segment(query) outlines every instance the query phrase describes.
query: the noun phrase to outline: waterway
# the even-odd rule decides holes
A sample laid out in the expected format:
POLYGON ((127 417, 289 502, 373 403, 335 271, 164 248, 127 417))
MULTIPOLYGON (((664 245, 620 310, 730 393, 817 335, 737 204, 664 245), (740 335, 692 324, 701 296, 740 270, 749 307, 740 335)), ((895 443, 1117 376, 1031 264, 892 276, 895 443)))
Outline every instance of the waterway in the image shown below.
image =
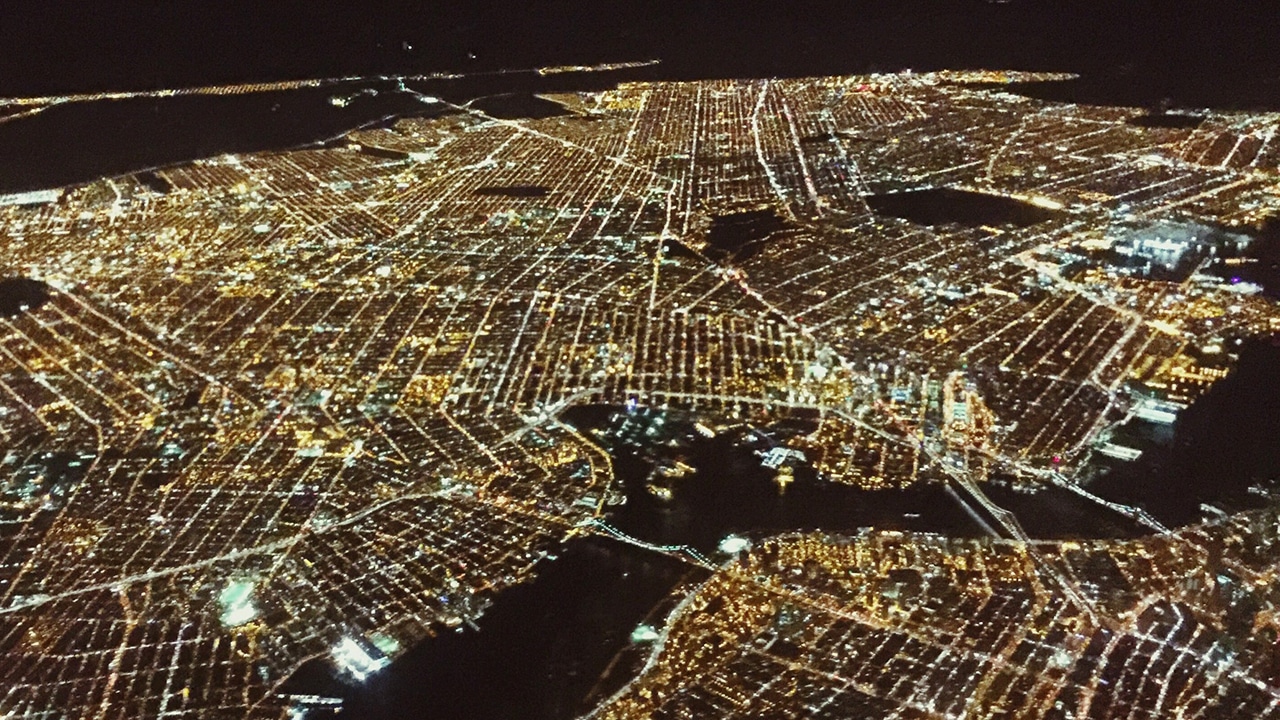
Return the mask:
POLYGON ((39 113, 0 124, 0 193, 57 187, 229 153, 241 153, 294 147, 322 141, 391 115, 423 112, 429 108, 407 93, 396 92, 393 83, 348 83, 330 87, 230 95, 187 95, 163 98, 141 98, 68 103, 49 107, 39 113), (332 103, 332 97, 353 96, 345 108, 332 103))
MULTIPOLYGON (((1242 67, 1263 76, 1280 66, 1265 23, 1217 22, 1229 8, 1210 7, 1186 22, 1187 33, 1154 32, 1150 2, 1100 13, 1089 2, 1046 21, 1037 3, 988 3, 942 12, 932 0, 909 0, 924 10, 904 27, 902 4, 866 3, 856 24, 826 22, 849 14, 847 5, 801 22, 791 6, 731 17, 673 5, 666 14, 639 7, 621 13, 610 3, 593 22, 583 22, 570 11, 542 8, 510 13, 486 12, 485 3, 446 22, 406 23, 400 14, 375 23, 364 5, 312 32, 280 33, 296 7, 247 13, 239 32, 204 32, 198 11, 168 10, 173 19, 171 52, 137 45, 138 30, 157 27, 157 11, 73 15, 97 24, 95 35, 130 43, 104 63, 95 47, 88 63, 40 46, 38 34, 23 35, 6 62, 8 94, 29 95, 66 90, 193 86, 225 81, 431 70, 492 69, 663 57, 664 66, 648 79, 822 75, 906 68, 1011 67, 1089 71, 1138 63, 1138 70, 1065 83, 1003 88, 1084 102, 1147 106, 1173 96, 1175 106, 1280 108, 1279 85, 1233 82, 1242 67), (590 46, 554 42, 557 34, 596 39, 590 46), (1151 67, 1177 82, 1151 82, 1151 67), (256 49, 271 48, 271 70, 256 49), (708 36, 721 39, 708 54, 708 36)), ((410 650, 385 672, 361 687, 345 686, 316 665, 299 675, 299 690, 343 695, 348 718, 569 719, 585 708, 584 698, 603 693, 596 680, 630 644, 629 634, 678 583, 696 580, 699 571, 678 560, 603 538, 577 540, 539 568, 538 579, 500 594, 474 630, 449 631, 410 650)), ((383 117, 424 109, 410 95, 360 95, 345 109, 332 105, 327 91, 70 104, 0 125, 0 192, 52 187, 223 153, 285 148, 315 142, 383 117)), ((617 449, 618 471, 627 484, 628 503, 614 510, 609 521, 630 534, 658 544, 687 543, 710 553, 727 533, 763 534, 793 529, 851 530, 867 526, 979 536, 981 530, 938 485, 880 494, 824 483, 800 470, 785 492, 727 437, 690 444, 684 458, 696 472, 672 483, 672 500, 663 502, 646 488, 652 465, 643 448, 617 449)), ((1199 503, 1248 503, 1250 483, 1275 475, 1280 356, 1273 347, 1241 358, 1241 370, 1182 416, 1168 447, 1099 478, 1091 489, 1110 498, 1143 505, 1169 525, 1200 518, 1199 503)), ((996 486, 987 491, 1037 536, 1127 536, 1137 530, 1073 495, 1055 489, 1031 495, 996 486)), ((562 77, 558 87, 525 87, 511 76, 493 77, 482 86, 422 87, 422 91, 459 102, 488 93, 547 91, 602 80, 562 77)), ((946 211, 938 221, 1000 225, 1002 214, 946 211)), ((626 662, 618 663, 613 678, 625 676, 626 662)))
MULTIPOLYGON (((1106 499, 1142 507, 1166 525, 1174 527, 1213 518, 1223 511, 1228 513, 1262 505, 1280 480, 1280 389, 1280 338, 1240 338, 1227 341, 1238 356, 1235 368, 1186 409, 1181 411, 1172 427, 1147 428, 1147 437, 1127 443, 1145 451, 1135 462, 1100 461, 1098 477, 1089 486, 1089 490, 1106 499), (1202 505, 1214 507, 1218 511, 1203 509, 1202 505)), ((1136 424, 1125 432, 1141 431, 1143 424, 1136 424)))
MULTIPOLYGON (((472 101, 472 107, 505 118, 536 118, 567 114, 562 106, 533 95, 537 93, 604 89, 640 71, 595 73, 568 73, 546 76, 530 73, 407 82, 412 92, 404 92, 392 80, 371 80, 289 90, 232 94, 197 94, 70 102, 52 105, 37 113, 0 122, 0 194, 61 187, 227 154, 289 149, 319 144, 354 130, 401 118, 457 112, 452 106, 472 101), (417 93, 449 102, 425 104, 417 93)), ((156 175, 142 173, 140 180, 159 193, 167 190, 156 175)))
MULTIPOLYGON (((668 414, 663 432, 642 437, 628 436, 625 442, 608 442, 614 458, 614 471, 627 490, 627 503, 613 510, 608 522, 628 534, 660 545, 685 544, 710 554, 727 534, 764 535, 797 530, 815 530, 851 534, 867 527, 946 534, 954 536, 977 536, 984 532, 937 484, 921 484, 903 490, 873 491, 820 479, 804 464, 795 465, 791 481, 783 488, 775 481, 776 471, 763 466, 761 454, 790 434, 806 431, 804 420, 757 433, 743 430, 727 431, 707 439, 676 416, 668 414), (677 461, 692 469, 682 477, 662 476, 654 467, 672 468, 677 461), (664 499, 662 489, 670 489, 670 499, 664 499)), ((572 423, 592 414, 616 413, 611 407, 575 408, 566 415, 572 423)))
POLYGON ((1280 107, 1280 50, 1273 41, 1275 22, 1266 2, 1168 4, 1152 1, 1078 0, 1072 3, 911 0, 854 0, 760 4, 747 13, 690 1, 566 3, 469 2, 420 4, 399 0, 367 0, 347 6, 303 2, 182 4, 120 3, 108 13, 86 13, 73 3, 13 3, 7 52, 0 56, 0 93, 15 96, 43 95, 72 90, 176 87, 285 79, 441 71, 462 72, 661 58, 663 78, 803 77, 850 73, 969 68, 1011 68, 1082 73, 1082 81, 1058 91, 1080 101, 1145 106, 1167 98, 1184 107, 1280 107))
POLYGON ((1209 272, 1231 283, 1248 283, 1261 287, 1263 295, 1275 300, 1280 300, 1280 218, 1268 218, 1257 231, 1250 231, 1247 243, 1242 249, 1229 252, 1221 252, 1207 268, 1209 272))
MULTIPOLYGON (((587 697, 605 697, 627 680, 632 667, 627 654, 613 662, 619 651, 630 648, 632 632, 679 582, 703 579, 709 572, 664 555, 656 554, 612 540, 595 538, 572 541, 554 562, 545 562, 535 580, 501 593, 479 621, 480 630, 447 631, 412 648, 388 669, 360 686, 340 686, 311 667, 311 677, 298 688, 344 695, 343 718, 382 719, 429 718, 433 720, 558 720, 576 717, 588 709, 587 697), (614 671, 602 682, 601 677, 611 665, 614 671)), ((661 625, 660 617, 649 621, 661 625)))
MULTIPOLYGON (((389 718, 565 720, 576 716, 630 678, 644 657, 645 646, 633 643, 629 634, 642 622, 660 628, 666 608, 660 604, 679 584, 697 582, 707 571, 693 563, 603 537, 574 540, 556 560, 543 563, 535 580, 502 593, 478 622, 479 630, 448 631, 413 648, 379 676, 362 686, 345 685, 316 663, 297 676, 291 690, 344 697, 342 717, 366 720, 389 718)), ((570 409, 565 419, 595 436, 611 453, 628 501, 609 512, 608 523, 626 534, 657 545, 689 545, 714 559, 724 559, 717 546, 730 533, 753 538, 800 529, 852 534, 869 527, 976 537, 986 532, 940 484, 923 484, 902 490, 870 491, 822 480, 801 463, 794 467, 794 478, 783 490, 775 481, 775 471, 762 466, 760 453, 792 434, 813 430, 811 419, 796 418, 765 428, 736 427, 709 438, 696 432, 689 417, 644 409, 591 406, 570 409), (665 500, 655 488, 671 490, 665 500)), ((993 485, 992 496, 1015 511, 1038 537, 1127 537, 1139 533, 1133 524, 1062 490, 1033 495, 993 485)))
MULTIPOLYGON (((704 578, 707 571, 696 564, 603 537, 575 540, 553 561, 543 563, 535 580, 502 593, 478 621, 479 631, 448 632, 417 645, 377 678, 359 687, 338 682, 317 662, 296 677, 290 690, 344 697, 342 717, 366 720, 389 718, 566 720, 589 708, 588 698, 603 698, 632 675, 644 655, 644 646, 633 645, 629 634, 641 623, 662 625, 660 602, 680 583, 704 578)), ((899 492, 877 493, 820 481, 802 468, 784 492, 773 481, 773 472, 761 467, 756 444, 742 442, 742 432, 707 439, 694 432, 690 420, 652 414, 629 435, 601 438, 614 455, 614 469, 625 488, 627 502, 610 513, 608 523, 625 533, 653 544, 691 546, 714 558, 723 558, 716 547, 730 533, 760 536, 791 530, 824 530, 851 533, 870 526, 974 536, 984 533, 939 486, 923 486, 899 492), (649 489, 657 465, 670 463, 676 456, 693 471, 673 483, 672 497, 663 501, 649 489), (653 429, 655 419, 668 427, 645 435, 636 432, 653 429)), ((572 408, 566 419, 587 430, 616 431, 627 414, 614 406, 572 408)), ((773 430, 774 438, 808 427, 804 420, 773 430)))
MULTIPOLYGON (((679 584, 696 582, 706 572, 693 563, 601 537, 574 540, 556 560, 544 563, 534 581, 501 594, 479 622, 479 631, 448 632, 420 644, 363 687, 347 686, 312 666, 306 691, 345 697, 345 718, 521 718, 559 720, 575 717, 630 676, 645 652, 629 635, 640 623, 661 626, 662 602, 679 584)), ((732 533, 754 538, 797 529, 851 534, 865 527, 980 537, 985 531, 942 485, 924 484, 902 490, 868 491, 819 479, 800 462, 793 467, 793 479, 783 490, 775 481, 776 471, 762 466, 761 455, 791 434, 811 431, 811 420, 801 417, 767 427, 736 426, 709 437, 694 431, 693 418, 646 409, 593 406, 572 409, 565 417, 610 450, 628 502, 611 510, 607 521, 622 532, 657 545, 685 544, 717 559, 719 542, 732 533)), ((1168 426, 1134 422, 1117 430, 1117 439, 1147 450, 1137 462, 1100 464, 1089 489, 1105 498, 1145 508, 1165 524, 1176 527, 1214 516, 1202 503, 1228 512, 1258 506, 1265 500, 1258 491, 1280 473, 1280 340, 1242 339, 1232 346, 1239 355, 1237 368, 1168 426)), ((1055 488, 1029 493, 997 480, 985 488, 990 499, 1013 512, 1034 538, 1130 538, 1146 532, 1133 522, 1065 490, 1055 488)))

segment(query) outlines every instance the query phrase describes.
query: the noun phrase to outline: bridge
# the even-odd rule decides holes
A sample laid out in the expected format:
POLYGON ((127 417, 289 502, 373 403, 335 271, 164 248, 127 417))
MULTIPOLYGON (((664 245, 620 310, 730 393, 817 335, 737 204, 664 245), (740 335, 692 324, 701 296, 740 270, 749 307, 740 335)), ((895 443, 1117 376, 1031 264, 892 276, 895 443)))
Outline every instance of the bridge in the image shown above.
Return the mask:
POLYGON ((610 525, 597 517, 578 523, 577 527, 587 529, 597 529, 622 542, 644 549, 676 557, 681 560, 690 561, 711 570, 717 569, 719 565, 713 562, 699 551, 687 545, 657 545, 634 537, 610 525))
POLYGON ((1055 479, 1055 484, 1093 502, 1108 508, 1135 521, 1156 532, 1163 534, 1168 534, 1172 531, 1162 524, 1143 509, 1107 500, 1094 494, 1074 483, 1063 479, 1055 479))

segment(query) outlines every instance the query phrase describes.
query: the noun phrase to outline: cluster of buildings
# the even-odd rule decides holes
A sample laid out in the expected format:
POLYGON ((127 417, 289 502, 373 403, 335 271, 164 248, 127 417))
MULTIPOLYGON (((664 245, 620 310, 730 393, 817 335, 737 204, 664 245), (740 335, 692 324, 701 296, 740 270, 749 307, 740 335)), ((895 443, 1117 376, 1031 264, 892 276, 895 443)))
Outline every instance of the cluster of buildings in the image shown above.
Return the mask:
MULTIPOLYGON (((1134 126, 1133 110, 1041 104, 992 90, 976 75, 634 84, 599 93, 550 97, 570 112, 534 120, 498 119, 468 107, 361 132, 321 148, 202 159, 143 177, 106 179, 46 197, 0 201, 4 274, 34 277, 56 289, 48 303, 0 325, 0 714, 207 717, 234 710, 271 718, 289 710, 274 689, 306 658, 323 656, 360 678, 429 633, 473 622, 493 593, 529 578, 537 562, 604 512, 614 481, 607 454, 558 419, 578 403, 677 407, 709 418, 818 410, 824 423, 799 445, 769 457, 781 467, 800 452, 830 479, 884 488, 932 478, 940 462, 980 482, 994 467, 1034 482, 1051 462, 1083 460, 1099 430, 1128 409, 1130 387, 1157 388, 1178 401, 1198 370, 1189 353, 1225 335, 1276 328, 1271 304, 1212 282, 1171 282, 1078 263, 1079 248, 1122 220, 1188 215, 1244 229, 1276 205, 1277 163, 1274 117, 1211 118, 1193 129, 1134 126), (1035 206, 1049 215, 1029 225, 975 209, 932 208, 927 222, 873 212, 869 195, 948 187, 1035 206), (743 251, 710 252, 714 219, 766 209, 772 218, 743 251), (48 472, 53 455, 81 463, 76 472, 48 472)), ((876 714, 885 702, 936 707, 914 677, 982 691, 994 707, 1074 707, 1061 648, 1076 662, 1082 650, 1054 632, 1104 633, 1087 615, 1118 618, 1104 631, 1154 638, 1169 618, 1063 606, 1044 570, 1015 547, 948 549, 941 540, 904 538, 891 549, 904 563, 866 602, 887 613, 874 633, 836 624, 838 601, 818 546, 810 566, 761 564, 761 583, 726 577, 721 608, 698 622, 725 632, 700 637, 687 681, 712 683, 700 698, 642 706, 671 717, 714 717, 720 696, 828 708, 832 718, 876 714), (887 629, 909 615, 922 635, 887 629), (1008 652, 997 657, 976 650, 991 642, 1008 652), (710 658, 742 645, 731 663, 710 658)), ((1122 652, 1107 638, 1098 658, 1122 652)))
POLYGON ((875 531, 854 537, 798 535, 775 538, 751 548, 747 562, 728 564, 668 616, 665 644, 650 670, 596 711, 594 718, 682 720, 771 716, 814 718, 889 717, 1073 718, 1078 717, 1277 717, 1280 659, 1274 578, 1278 569, 1275 510, 1249 514, 1165 536, 1133 541, 1073 541, 1028 545, 875 531))

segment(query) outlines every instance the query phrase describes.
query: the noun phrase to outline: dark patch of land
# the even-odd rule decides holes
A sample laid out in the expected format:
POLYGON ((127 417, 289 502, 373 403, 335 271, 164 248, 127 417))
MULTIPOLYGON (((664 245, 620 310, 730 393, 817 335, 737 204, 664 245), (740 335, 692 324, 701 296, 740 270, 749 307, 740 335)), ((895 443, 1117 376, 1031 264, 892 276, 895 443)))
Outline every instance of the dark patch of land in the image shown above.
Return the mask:
POLYGON ((179 407, 180 410, 189 410, 198 407, 201 398, 205 389, 204 387, 190 391, 183 397, 183 401, 179 407))
POLYGON ((696 252, 683 243, 675 239, 666 239, 663 244, 662 249, 664 257, 700 260, 703 258, 696 252))
POLYGON ((172 185, 164 178, 153 171, 144 171, 135 174, 135 178, 138 182, 146 187, 153 192, 160 194, 166 194, 172 190, 172 185))
POLYGON ((469 103, 469 107, 499 119, 539 119, 562 116, 571 114, 561 105, 529 93, 510 93, 478 98, 469 103))
POLYGON ((857 131, 849 129, 843 129, 836 132, 837 137, 845 142, 862 143, 885 143, 888 141, 886 137, 869 136, 857 131))
POLYGON ((864 198, 873 211, 879 214, 908 220, 915 223, 929 226, 955 224, 972 227, 1009 225, 1025 227, 1049 220, 1058 215, 1055 211, 1003 196, 949 188, 933 188, 868 196, 864 198))
POLYGON ((498 196, 518 198, 524 198, 545 197, 550 193, 550 189, 543 186, 529 185, 507 185, 505 186, 484 186, 474 189, 473 194, 481 196, 498 196))
POLYGON ((24 277, 7 277, 0 280, 0 317, 12 318, 40 307, 50 299, 49 286, 42 282, 24 277))
POLYGON ((1204 121, 1203 116, 1183 113, 1149 113, 1126 120, 1126 124, 1142 127, 1153 127, 1173 129, 1191 129, 1199 127, 1204 121))
POLYGON ((707 238, 708 247, 707 254, 713 259, 720 261, 731 259, 744 260, 758 253, 762 248, 764 243, 774 235, 787 229, 787 222, 772 208, 761 209, 714 216, 707 238))
POLYGON ((839 137, 834 133, 824 133, 820 134, 808 135, 801 138, 799 142, 803 145, 821 144, 830 143, 836 141, 839 137))
POLYGON ((409 154, 402 151, 361 144, 359 147, 361 152, 371 156, 394 161, 404 161, 409 159, 409 154))

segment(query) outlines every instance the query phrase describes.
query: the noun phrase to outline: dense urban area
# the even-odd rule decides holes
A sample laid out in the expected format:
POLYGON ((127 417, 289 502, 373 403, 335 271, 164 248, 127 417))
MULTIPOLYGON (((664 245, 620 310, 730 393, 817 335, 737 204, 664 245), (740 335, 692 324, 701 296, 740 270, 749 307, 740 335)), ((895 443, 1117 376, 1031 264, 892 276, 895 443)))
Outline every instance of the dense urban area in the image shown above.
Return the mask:
MULTIPOLYGON (((1082 470, 1093 457, 1130 461, 1140 454, 1112 429, 1135 418, 1166 424, 1232 370, 1234 344, 1280 331, 1280 318, 1257 251, 1280 204, 1280 119, 1277 115, 1070 105, 1018 96, 1009 84, 1056 76, 962 72, 797 79, 622 84, 611 90, 451 102, 401 82, 423 111, 307 149, 222 156, 0 200, 0 699, 0 718, 303 717, 330 701, 281 689, 303 663, 320 658, 350 682, 362 682, 432 635, 472 628, 502 591, 532 579, 570 538, 599 534, 709 568, 709 579, 674 596, 638 673, 590 714, 600 718, 1280 717, 1279 518, 1268 508, 1173 528, 1143 508, 1094 495, 1082 470), (715 552, 647 544, 608 524, 623 495, 607 446, 563 416, 584 405, 685 412, 706 436, 803 416, 815 424, 760 455, 783 493, 801 466, 826 482, 879 491, 940 484, 991 536, 971 539, 877 529, 726 539, 715 552), (1034 517, 1014 516, 987 495, 992 482, 1019 492, 1062 489, 1142 529, 1138 539, 1039 540, 1034 517)), ((0 124, 68 102, 115 102, 108 96, 0 102, 0 124)), ((337 93, 332 104, 361 103, 360 93, 337 93)))

